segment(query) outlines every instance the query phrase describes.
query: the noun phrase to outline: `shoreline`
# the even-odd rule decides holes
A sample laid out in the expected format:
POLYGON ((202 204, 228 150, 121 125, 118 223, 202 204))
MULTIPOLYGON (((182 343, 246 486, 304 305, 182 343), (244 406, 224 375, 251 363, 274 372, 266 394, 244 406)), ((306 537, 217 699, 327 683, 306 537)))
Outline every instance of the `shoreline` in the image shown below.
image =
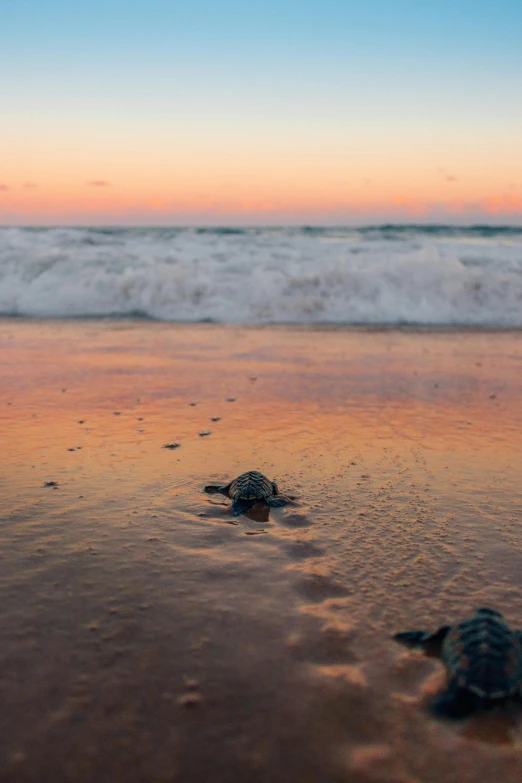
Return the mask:
POLYGON ((404 323, 348 323, 325 322, 303 323, 292 322, 244 323, 221 322, 203 319, 199 321, 175 320, 163 320, 140 314, 131 316, 127 315, 79 316, 50 317, 0 314, 0 324, 12 322, 45 325, 74 323, 104 323, 108 324, 126 322, 130 324, 155 324, 163 326, 198 328, 211 328, 257 330, 321 331, 372 332, 438 333, 467 332, 492 333, 522 333, 522 326, 510 326, 475 324, 438 324, 404 323))

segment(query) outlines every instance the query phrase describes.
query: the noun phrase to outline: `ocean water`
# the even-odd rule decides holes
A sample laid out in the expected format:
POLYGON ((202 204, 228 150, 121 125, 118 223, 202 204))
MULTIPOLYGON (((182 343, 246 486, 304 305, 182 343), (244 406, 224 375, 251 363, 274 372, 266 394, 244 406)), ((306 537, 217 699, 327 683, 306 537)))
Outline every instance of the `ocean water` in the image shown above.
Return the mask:
POLYGON ((30 317, 62 317, 139 316, 168 321, 239 323, 303 323, 522 326, 522 228, 418 226, 378 226, 362 228, 259 228, 239 229, 163 228, 0 228, 0 314, 30 317))

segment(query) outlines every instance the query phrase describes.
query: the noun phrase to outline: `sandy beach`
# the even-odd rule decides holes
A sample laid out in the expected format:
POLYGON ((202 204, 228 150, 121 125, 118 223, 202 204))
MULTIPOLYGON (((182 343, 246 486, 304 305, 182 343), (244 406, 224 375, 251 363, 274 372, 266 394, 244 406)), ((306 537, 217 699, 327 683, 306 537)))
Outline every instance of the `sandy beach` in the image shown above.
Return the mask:
POLYGON ((254 327, 164 324, 146 321, 40 321, 0 320, 0 636, 0 781, 7 783, 412 783, 519 783, 522 776, 522 709, 514 705, 455 723, 432 718, 427 705, 445 681, 440 662, 394 644, 393 633, 412 628, 435 629, 482 605, 498 609, 514 627, 522 628, 522 331, 254 327), (246 470, 259 469, 297 500, 289 507, 232 519, 228 500, 201 492, 205 483, 224 483, 246 470))

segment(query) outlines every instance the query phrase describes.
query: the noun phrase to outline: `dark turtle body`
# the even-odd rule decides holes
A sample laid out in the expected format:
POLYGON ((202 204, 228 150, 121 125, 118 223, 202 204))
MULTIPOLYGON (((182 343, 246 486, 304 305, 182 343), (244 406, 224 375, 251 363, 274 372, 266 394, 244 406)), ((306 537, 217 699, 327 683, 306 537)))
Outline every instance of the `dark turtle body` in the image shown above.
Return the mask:
POLYGON ((522 681, 522 632, 510 629, 499 612, 486 608, 481 608, 455 626, 444 626, 434 633, 415 631, 396 634, 393 639, 411 647, 420 647, 441 657, 447 671, 449 680, 448 688, 433 704, 435 710, 452 717, 463 717, 479 707, 487 707, 521 695, 522 681))
POLYGON ((259 471, 249 471, 242 474, 228 484, 223 486, 211 485, 205 486, 204 491, 210 494, 219 493, 232 499, 232 516, 238 516, 249 511, 258 503, 263 503, 270 507, 280 507, 285 505, 291 500, 285 496, 279 494, 277 484, 271 481, 259 471))

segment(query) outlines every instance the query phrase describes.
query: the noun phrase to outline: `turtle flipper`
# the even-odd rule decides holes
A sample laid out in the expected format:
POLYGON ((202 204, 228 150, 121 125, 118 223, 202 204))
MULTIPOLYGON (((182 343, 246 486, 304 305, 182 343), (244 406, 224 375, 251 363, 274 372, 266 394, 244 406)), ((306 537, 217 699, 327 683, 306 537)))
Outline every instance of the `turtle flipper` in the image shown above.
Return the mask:
POLYGON ((236 498, 232 504, 232 516, 236 517, 240 515, 245 514, 252 509, 257 502, 257 500, 248 500, 240 498, 236 498))
POLYGON ((477 709, 479 703, 479 699, 477 695, 466 689, 460 688, 455 680, 450 682, 449 687, 432 702, 431 709, 437 716, 442 717, 456 719, 461 719, 467 717, 477 709))
POLYGON ((443 626, 433 633, 418 631, 409 631, 396 634, 392 637, 397 642, 409 647, 417 648, 421 648, 433 654, 439 654, 443 642, 451 626, 443 626))
POLYGON ((208 494, 218 494, 228 495, 228 491, 230 486, 230 484, 221 486, 215 485, 208 485, 204 487, 204 492, 208 494))
POLYGON ((275 495, 270 497, 263 499, 267 506, 274 508, 282 507, 286 505, 290 502, 289 498, 281 495, 275 495))
POLYGON ((427 632, 421 631, 408 631, 395 634, 393 638, 395 641, 408 647, 422 647, 426 636, 428 635, 427 632))

